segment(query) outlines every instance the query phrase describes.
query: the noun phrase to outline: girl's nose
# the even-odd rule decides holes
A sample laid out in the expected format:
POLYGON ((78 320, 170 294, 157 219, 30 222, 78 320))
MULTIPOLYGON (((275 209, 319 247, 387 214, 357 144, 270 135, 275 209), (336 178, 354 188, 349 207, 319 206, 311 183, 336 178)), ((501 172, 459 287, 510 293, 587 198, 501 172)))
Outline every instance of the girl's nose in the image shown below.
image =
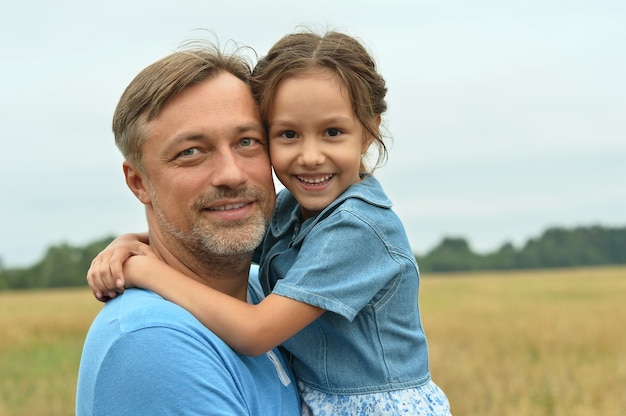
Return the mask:
POLYGON ((303 140, 302 145, 300 150, 299 163, 305 166, 310 167, 314 167, 323 163, 324 161, 324 152, 323 154, 321 143, 317 140, 311 139, 313 140, 303 140))

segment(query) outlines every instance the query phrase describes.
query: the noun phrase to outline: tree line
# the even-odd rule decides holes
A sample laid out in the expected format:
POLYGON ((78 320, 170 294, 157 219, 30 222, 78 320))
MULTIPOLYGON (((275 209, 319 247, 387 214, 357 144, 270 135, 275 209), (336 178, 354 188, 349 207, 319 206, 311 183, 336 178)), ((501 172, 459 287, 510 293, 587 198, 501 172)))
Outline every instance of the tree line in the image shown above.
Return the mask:
MULTIPOLYGON (((626 264, 626 228, 610 228, 598 226, 571 228, 550 228, 537 238, 530 239, 519 249, 507 242, 493 252, 485 254, 474 253, 466 239, 447 237, 425 255, 415 255, 422 272, 440 272, 547 268, 614 265, 626 264)), ((53 246, 48 249, 43 258, 31 267, 21 268, 3 268, 0 260, 0 290, 86 286, 85 276, 93 258, 115 238, 110 236, 91 243, 83 247, 73 246, 65 243, 53 246)))
POLYGON ((516 248, 510 243, 503 244, 498 250, 483 255, 474 253, 465 239, 459 238, 445 238, 433 249, 424 256, 416 256, 421 270, 437 272, 484 270, 502 270, 614 265, 626 264, 626 228, 607 228, 599 226, 568 228, 549 228, 540 237, 530 239, 520 248, 516 248))

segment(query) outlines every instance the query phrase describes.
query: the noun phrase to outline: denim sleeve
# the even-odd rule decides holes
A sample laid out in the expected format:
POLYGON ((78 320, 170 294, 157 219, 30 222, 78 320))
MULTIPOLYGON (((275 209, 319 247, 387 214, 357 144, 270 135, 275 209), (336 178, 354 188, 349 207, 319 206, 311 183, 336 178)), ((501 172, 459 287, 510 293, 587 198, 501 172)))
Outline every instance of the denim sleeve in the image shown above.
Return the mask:
POLYGON ((304 239, 297 255, 296 260, 285 276, 276 283, 272 292, 337 313, 352 321, 361 309, 370 302, 383 302, 392 293, 384 294, 398 287, 392 283, 394 278, 400 278, 403 268, 410 264, 410 259, 403 260, 394 252, 393 245, 389 243, 385 229, 385 224, 373 224, 365 217, 350 211, 339 210, 316 225, 304 239))

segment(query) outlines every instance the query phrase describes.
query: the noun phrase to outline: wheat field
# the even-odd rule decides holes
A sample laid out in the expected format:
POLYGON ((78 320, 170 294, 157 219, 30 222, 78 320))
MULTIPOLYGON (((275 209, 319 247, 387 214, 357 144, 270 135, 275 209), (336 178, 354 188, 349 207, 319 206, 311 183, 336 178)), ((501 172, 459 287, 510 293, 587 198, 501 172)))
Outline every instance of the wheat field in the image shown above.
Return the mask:
MULTIPOLYGON (((455 416, 523 415, 538 416, 626 415, 626 267, 607 267, 514 272, 488 272, 444 274, 424 274, 420 294, 423 323, 429 339, 432 375, 436 383, 447 393, 455 416)), ((77 371, 83 340, 90 323, 102 305, 85 289, 0 292, 0 416, 45 415, 74 415, 74 400, 77 371)))
POLYGON ((431 367, 434 379, 449 395, 454 415, 496 415, 501 416, 538 415, 569 416, 626 415, 626 267, 538 271, 473 273, 424 276, 420 297, 424 324, 430 343, 431 367))

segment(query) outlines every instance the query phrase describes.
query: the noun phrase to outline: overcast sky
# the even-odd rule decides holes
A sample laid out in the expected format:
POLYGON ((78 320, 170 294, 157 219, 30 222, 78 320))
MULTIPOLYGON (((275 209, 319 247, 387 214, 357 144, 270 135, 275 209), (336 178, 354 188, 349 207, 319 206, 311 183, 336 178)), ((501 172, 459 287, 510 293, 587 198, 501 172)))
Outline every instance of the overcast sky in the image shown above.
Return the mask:
POLYGON ((445 236, 465 237, 476 252, 493 251, 507 241, 518 245, 554 226, 626 226, 626 3, 622 0, 447 0, 220 1, 53 1, 3 0, 0 8, 0 258, 5 267, 28 266, 41 258, 48 246, 64 242, 81 245, 109 235, 146 229, 143 207, 124 185, 120 158, 110 128, 113 110, 124 88, 141 69, 190 40, 207 37, 204 29, 215 33, 222 44, 231 39, 254 48, 262 56, 277 39, 301 25, 342 30, 363 40, 376 58, 389 87, 389 109, 382 119, 393 140, 388 164, 377 173, 406 226, 413 249, 423 255, 445 236))

